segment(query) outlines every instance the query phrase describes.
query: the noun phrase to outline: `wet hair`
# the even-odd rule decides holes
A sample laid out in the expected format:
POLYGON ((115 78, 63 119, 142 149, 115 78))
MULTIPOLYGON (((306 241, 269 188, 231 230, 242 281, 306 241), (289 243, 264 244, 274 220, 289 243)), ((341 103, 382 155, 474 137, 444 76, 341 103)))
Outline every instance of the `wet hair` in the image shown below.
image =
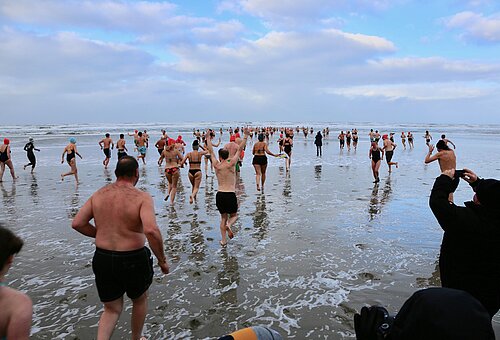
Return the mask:
POLYGON ((439 140, 436 144, 436 148, 439 150, 450 150, 450 149, 447 145, 445 141, 441 140, 439 140))
POLYGON ((124 138, 124 134, 120 134, 120 139, 123 139, 124 138))
POLYGON ((131 178, 136 176, 136 172, 139 166, 138 162, 137 161, 134 157, 130 156, 125 156, 121 158, 120 158, 116 165, 115 174, 117 178, 126 177, 131 178))
POLYGON ((445 139, 446 137, 445 133, 444 135, 443 133, 441 136, 442 139, 445 139))
POLYGON ((17 236, 10 230, 5 227, 0 223, 0 271, 5 265, 9 257, 18 253, 19 253, 24 243, 22 239, 17 236))
POLYGON ((261 143, 264 139, 264 134, 260 133, 258 136, 258 139, 261 143))
POLYGON ((139 131, 138 134, 139 137, 142 137, 142 132, 139 131))
POLYGON ((111 134, 107 133, 106 132, 105 137, 109 138, 111 136, 109 135, 111 134))
POLYGON ((199 141, 196 139, 195 139, 192 144, 192 148, 195 150, 197 150, 199 147, 199 141))
POLYGON ((219 149, 218 152, 220 158, 224 160, 228 159, 229 155, 229 151, 225 149, 219 149))

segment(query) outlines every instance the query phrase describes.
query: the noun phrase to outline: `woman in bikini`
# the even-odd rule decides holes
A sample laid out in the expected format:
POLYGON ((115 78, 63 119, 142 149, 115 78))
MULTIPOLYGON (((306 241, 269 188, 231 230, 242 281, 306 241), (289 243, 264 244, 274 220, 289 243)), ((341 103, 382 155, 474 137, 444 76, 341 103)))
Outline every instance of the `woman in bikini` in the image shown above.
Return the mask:
POLYGON ((285 160, 286 167, 286 171, 289 171, 291 163, 291 159, 293 143, 293 139, 291 138, 290 134, 286 134, 286 137, 284 141, 283 142, 284 151, 287 155, 288 156, 285 160))
POLYGON ((199 143, 197 139, 195 139, 192 144, 193 151, 187 153, 180 163, 182 167, 188 159, 189 161, 189 165, 188 178, 192 185, 192 194, 190 195, 189 202, 191 204, 197 200, 197 193, 198 193, 202 178, 201 165, 201 161, 204 155, 209 153, 206 151, 199 151, 199 143))
POLYGON ((369 157, 372 161, 372 171, 374 178, 375 178, 374 183, 378 183, 380 181, 379 176, 379 170, 384 154, 384 150, 378 146, 379 145, 375 142, 371 142, 371 147, 369 151, 369 157))
POLYGON ((406 149, 406 137, 405 132, 402 132, 401 135, 401 139, 404 149, 405 151, 406 149))
POLYGON ((173 138, 168 138, 167 144, 160 157, 160 163, 165 159, 166 163, 165 170, 165 174, 168 181, 168 193, 164 200, 166 201, 170 198, 170 203, 173 205, 177 189, 177 185, 179 177, 180 177, 179 164, 182 160, 182 155, 176 147, 176 142, 173 138))
POLYGON ((407 135, 409 146, 410 150, 411 149, 414 147, 413 140, 413 136, 411 132, 408 132, 407 135))
POLYGON ((66 153, 66 160, 71 169, 71 171, 67 173, 61 174, 61 180, 64 180, 64 177, 70 175, 74 175, 75 177, 76 183, 79 184, 78 173, 77 167, 76 164, 76 156, 74 155, 78 155, 82 160, 82 156, 77 152, 76 141, 77 140, 73 137, 72 136, 69 141, 70 142, 65 148, 62 155, 61 164, 65 163, 64 162, 64 157, 66 153))
POLYGON ((253 145, 252 153, 254 156, 252 162, 252 164, 254 167, 256 175, 256 181, 257 191, 260 191, 260 189, 264 190, 264 184, 266 179, 267 159, 266 153, 276 158, 277 155, 269 151, 268 144, 264 140, 265 136, 262 133, 258 135, 258 142, 253 145))
POLYGON ((11 175, 13 179, 14 180, 18 178, 15 174, 14 169, 14 167, 11 159, 10 140, 6 138, 5 137, 3 145, 0 146, 0 182, 2 182, 3 176, 5 170, 5 166, 9 167, 11 175))

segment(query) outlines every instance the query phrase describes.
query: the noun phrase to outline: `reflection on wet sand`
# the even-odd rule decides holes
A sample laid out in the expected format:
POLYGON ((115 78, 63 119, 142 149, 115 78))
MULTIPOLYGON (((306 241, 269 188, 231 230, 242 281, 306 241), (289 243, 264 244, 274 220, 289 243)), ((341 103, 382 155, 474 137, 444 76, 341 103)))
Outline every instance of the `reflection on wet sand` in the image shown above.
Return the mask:
POLYGON ((239 285, 240 279, 239 267, 237 257, 229 255, 227 249, 221 249, 221 257, 223 262, 221 270, 217 274, 217 278, 218 286, 221 291, 221 294, 219 298, 219 302, 233 306, 238 306, 238 298, 237 289, 239 285))
POLYGON ((4 182, 0 182, 0 188, 2 192, 3 200, 3 206, 7 210, 3 212, 9 214, 7 215, 15 216, 16 212, 16 183, 14 182, 11 183, 10 190, 8 190, 6 186, 7 186, 4 182))
POLYGON ((392 191, 391 182, 391 178, 392 177, 388 176, 385 181, 384 188, 383 186, 381 197, 379 197, 379 183, 375 183, 372 192, 369 207, 369 220, 371 221, 375 218, 377 214, 380 214, 382 207, 389 201, 392 191))
POLYGON ((315 177, 316 180, 320 181, 321 179, 322 166, 321 164, 319 165, 315 165, 314 169, 315 177))
POLYGON ((32 173, 31 176, 31 182, 30 189, 30 193, 33 199, 33 201, 36 205, 38 202, 38 190, 39 188, 35 174, 32 173))
POLYGON ((190 239, 191 245, 191 252, 189 256, 192 259, 197 262, 203 262, 205 259, 205 254, 206 246, 204 242, 204 235, 199 223, 198 216, 195 212, 190 223, 191 225, 190 239))
POLYGON ((262 194, 257 196, 257 199, 255 205, 256 208, 252 218, 253 219, 254 233, 254 237, 261 241, 267 236, 269 223, 268 213, 266 209, 266 199, 264 194, 262 194))
POLYGON ((181 235, 181 227, 176 210, 174 206, 170 206, 169 209, 169 215, 168 213, 169 222, 166 239, 165 244, 166 242, 165 248, 171 258, 173 263, 179 262, 181 257, 181 253, 185 250, 183 242, 181 235))
POLYGON ((67 209, 67 214, 69 219, 73 219, 75 217, 79 210, 81 206, 80 205, 80 200, 78 188, 77 186, 74 193, 71 196, 71 200, 70 204, 66 205, 70 208, 67 209))

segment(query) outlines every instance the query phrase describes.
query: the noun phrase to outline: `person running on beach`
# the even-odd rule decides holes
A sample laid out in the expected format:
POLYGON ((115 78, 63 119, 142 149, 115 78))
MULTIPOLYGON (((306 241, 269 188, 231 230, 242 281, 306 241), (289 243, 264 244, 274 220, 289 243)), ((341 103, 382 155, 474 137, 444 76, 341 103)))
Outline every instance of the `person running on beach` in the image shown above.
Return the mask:
MULTIPOLYGON (((211 157, 209 153, 205 153, 205 158, 204 156, 205 162, 205 173, 207 178, 208 176, 208 164, 210 164, 210 168, 212 175, 214 172, 214 168, 213 163, 211 157)), ((205 136, 204 134, 203 142, 206 147, 206 141, 207 137, 210 138, 215 138, 215 134, 210 128, 205 136)), ((221 137, 219 137, 219 140, 217 144, 213 143, 212 146, 215 147, 219 147, 221 143, 221 137)), ((231 134, 230 141, 230 142, 234 142, 235 140, 235 136, 231 134)))
POLYGON ((345 142, 345 135, 343 131, 342 130, 338 136, 340 150, 343 150, 345 142))
POLYGON ((12 178, 15 180, 19 177, 15 175, 14 167, 11 158, 10 141, 7 137, 6 139, 5 137, 3 145, 0 146, 0 182, 4 181, 3 180, 3 175, 5 170, 5 166, 9 167, 12 178))
POLYGON ((176 144, 174 139, 170 138, 167 141, 167 145, 162 153, 160 157, 159 163, 161 164, 164 158, 166 162, 165 169, 165 175, 167 179, 168 183, 168 192, 164 200, 166 201, 170 198, 170 202, 173 206, 177 190, 177 186, 180 175, 179 167, 183 157, 179 150, 176 148, 176 144))
POLYGON ((33 311, 31 299, 26 294, 7 286, 5 282, 5 277, 15 259, 15 255, 21 251, 24 243, 20 238, 11 231, 0 224, 0 321, 0 339, 5 339, 28 340, 30 336, 30 331, 33 311))
POLYGON ((106 170, 108 165, 111 157, 111 151, 114 147, 114 144, 111 138, 109 133, 105 133, 105 138, 100 141, 99 144, 105 155, 105 160, 104 158, 103 164, 105 167, 106 170))
POLYGON ((137 151, 139 136, 139 131, 137 130, 135 130, 134 133, 128 133, 128 136, 133 136, 134 138, 134 146, 135 144, 134 152, 137 151))
MULTIPOLYGON (((314 142, 316 146, 317 156, 317 157, 321 157, 322 155, 322 145, 323 145, 322 141, 323 137, 320 131, 318 131, 315 137, 315 142, 314 142)), ((281 154, 281 149, 280 152, 281 154)))
POLYGON ((277 144, 278 142, 280 154, 282 153, 284 148, 283 145, 284 140, 283 135, 282 133, 281 133, 278 140, 277 139, 277 144))
POLYGON ((119 160, 121 158, 128 155, 127 154, 126 152, 129 150, 126 148, 126 142, 124 138, 124 134, 120 134, 120 138, 117 142, 116 144, 117 152, 117 156, 119 160))
POLYGON ((430 131, 426 131, 424 136, 422 137, 424 137, 426 141, 426 144, 428 147, 432 139, 432 137, 429 132, 430 131))
POLYGON ((252 151, 253 156, 252 164, 254 167, 256 175, 256 183, 257 191, 264 190, 264 186, 266 178, 266 174, 267 164, 268 163, 266 153, 274 157, 278 157, 268 149, 268 144, 264 140, 264 136, 261 132, 258 136, 258 142, 254 144, 252 151))
POLYGON ((34 139, 30 137, 28 142, 24 147, 24 151, 28 152, 27 153, 27 158, 31 162, 23 166, 24 171, 27 168, 25 167, 32 166, 31 173, 35 172, 34 171, 34 169, 36 165, 36 158, 34 152, 35 151, 40 152, 40 149, 35 148, 34 143, 34 139))
POLYGON ((384 154, 384 150, 378 146, 377 142, 372 142, 371 145, 369 152, 369 157, 372 161, 371 168, 372 166, 372 171, 374 178, 374 183, 378 183, 380 181, 379 176, 379 170, 384 154))
POLYGON ((142 133, 142 132, 139 131, 138 134, 137 145, 137 149, 139 153, 139 154, 137 157, 137 159, 142 159, 144 165, 145 163, 146 165, 145 161, 147 149, 147 140, 142 133))
POLYGON ((453 148, 456 149, 456 146, 455 145, 451 140, 447 139, 445 134, 442 134, 441 136, 441 140, 442 140, 448 145, 449 142, 452 146, 453 144, 453 148))
MULTIPOLYGON (((428 164, 438 160, 441 172, 442 173, 446 170, 456 170, 456 156, 453 150, 450 149, 444 140, 439 140, 436 144, 437 153, 433 155, 434 146, 429 144, 429 151, 425 158, 424 163, 428 164)), ((452 191, 449 196, 449 201, 453 203, 453 194, 459 184, 460 180, 460 176, 456 176, 453 180, 452 191)))
POLYGON ((231 240, 234 236, 234 234, 231 228, 238 216, 237 212, 238 208, 237 198, 235 193, 236 175, 235 166, 238 161, 240 152, 245 147, 249 133, 248 129, 244 128, 244 137, 236 152, 232 158, 229 158, 229 151, 223 148, 218 150, 219 161, 215 156, 213 147, 211 141, 211 136, 207 135, 206 143, 207 149, 211 156, 218 182, 218 190, 216 196, 216 205, 221 215, 220 229, 221 233, 221 246, 225 246, 227 243, 226 233, 231 240))
POLYGON ((409 146, 410 149, 414 148, 413 140, 413 136, 411 132, 408 132, 407 135, 409 146))
POLYGON ((352 131, 353 147, 356 152, 357 149, 359 138, 357 129, 355 129, 352 131))
POLYGON ((87 237, 94 238, 96 248, 92 262, 92 267, 99 297, 104 305, 104 310, 98 324, 97 339, 110 339, 122 311, 124 302, 123 296, 125 292, 132 302, 131 330, 133 339, 140 339, 147 311, 148 289, 152 282, 154 272, 151 251, 145 245, 146 238, 163 274, 169 274, 169 266, 164 252, 163 239, 155 218, 154 203, 151 195, 135 187, 139 178, 138 163, 136 159, 130 156, 125 156, 118 160, 115 172, 117 178, 114 183, 104 186, 92 195, 77 213, 72 223, 72 228, 87 237), (93 219, 95 225, 90 224, 93 219))
POLYGON ((285 159, 285 165, 287 173, 290 169, 291 163, 292 150, 293 144, 293 140, 290 134, 286 134, 283 144, 284 151, 287 156, 285 159))
POLYGON ((149 135, 145 129, 142 134, 143 139, 144 137, 145 143, 146 148, 150 147, 149 146, 149 135))
POLYGON ((346 136, 346 140, 347 150, 350 151, 351 145, 351 132, 348 130, 347 129, 346 136))
POLYGON ((370 142, 374 142, 375 140, 375 133, 372 128, 371 130, 370 128, 369 136, 370 142))
POLYGON ((162 162, 160 162, 161 156, 167 142, 167 138, 162 135, 160 139, 155 143, 155 147, 156 147, 160 157, 159 157, 158 161, 158 165, 161 166, 162 164, 162 162))
POLYGON ((78 170, 76 164, 76 155, 78 155, 82 160, 82 156, 77 152, 76 141, 76 140, 73 136, 69 140, 70 143, 66 146, 62 154, 61 164, 65 163, 64 162, 64 157, 66 153, 66 160, 71 169, 69 172, 61 174, 61 180, 65 180, 64 179, 65 176, 74 175, 76 182, 77 186, 79 184, 78 175, 78 170))
POLYGON ((406 150, 406 137, 405 132, 401 132, 401 139, 404 150, 406 150))
POLYGON ((189 203, 191 204, 197 200, 197 193, 198 193, 202 178, 201 165, 201 161, 204 155, 208 153, 207 151, 199 151, 199 143, 197 139, 195 139, 192 144, 193 151, 186 154, 182 160, 180 165, 183 166, 188 159, 189 161, 189 165, 188 178, 192 185, 192 192, 189 199, 189 203))
POLYGON ((382 140, 383 138, 383 148, 385 152, 386 157, 386 161, 389 167, 389 173, 393 172, 392 171, 391 166, 394 165, 398 168, 398 162, 392 162, 392 159, 394 151, 397 145, 392 141, 389 139, 387 135, 383 135, 382 140))

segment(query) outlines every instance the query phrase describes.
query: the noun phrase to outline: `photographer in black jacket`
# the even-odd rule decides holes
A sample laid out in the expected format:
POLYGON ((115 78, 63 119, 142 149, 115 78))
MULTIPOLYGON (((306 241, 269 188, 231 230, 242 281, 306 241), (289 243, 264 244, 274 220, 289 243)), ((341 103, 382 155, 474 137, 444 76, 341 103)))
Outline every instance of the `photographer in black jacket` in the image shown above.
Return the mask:
POLYGON ((459 171, 453 170, 446 170, 435 181, 429 200, 430 207, 444 232, 441 248, 439 263, 442 286, 467 291, 484 305, 491 318, 500 310, 500 181, 493 179, 480 179, 475 173, 468 169, 459 171), (448 196, 453 190, 453 179, 456 175, 469 183, 475 193, 472 201, 466 202, 464 206, 458 206, 448 201, 448 196))

